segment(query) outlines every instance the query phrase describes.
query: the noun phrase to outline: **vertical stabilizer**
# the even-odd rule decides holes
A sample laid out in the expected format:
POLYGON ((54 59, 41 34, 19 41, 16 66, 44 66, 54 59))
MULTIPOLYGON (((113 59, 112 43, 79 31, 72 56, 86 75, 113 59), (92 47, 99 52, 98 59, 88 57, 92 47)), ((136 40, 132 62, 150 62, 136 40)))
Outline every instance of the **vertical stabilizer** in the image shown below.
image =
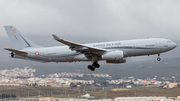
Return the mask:
POLYGON ((37 45, 32 42, 32 41, 22 34, 21 33, 20 31, 13 26, 4 26, 5 29, 7 33, 12 44, 14 49, 19 50, 24 49, 22 48, 35 47, 41 47, 37 45))

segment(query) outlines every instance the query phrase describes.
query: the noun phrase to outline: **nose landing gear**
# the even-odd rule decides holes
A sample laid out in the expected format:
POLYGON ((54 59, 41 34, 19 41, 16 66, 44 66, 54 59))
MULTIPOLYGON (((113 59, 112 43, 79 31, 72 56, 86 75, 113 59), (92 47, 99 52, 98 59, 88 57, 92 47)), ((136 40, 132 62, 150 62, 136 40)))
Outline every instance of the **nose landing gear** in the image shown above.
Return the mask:
POLYGON ((159 57, 156 59, 159 61, 161 61, 161 58, 159 57))
POLYGON ((99 68, 101 66, 97 63, 99 62, 93 62, 93 64, 92 65, 88 65, 88 69, 91 69, 89 70, 94 71, 96 69, 94 68, 99 68))
POLYGON ((161 61, 160 54, 159 52, 158 56, 157 61, 161 61))

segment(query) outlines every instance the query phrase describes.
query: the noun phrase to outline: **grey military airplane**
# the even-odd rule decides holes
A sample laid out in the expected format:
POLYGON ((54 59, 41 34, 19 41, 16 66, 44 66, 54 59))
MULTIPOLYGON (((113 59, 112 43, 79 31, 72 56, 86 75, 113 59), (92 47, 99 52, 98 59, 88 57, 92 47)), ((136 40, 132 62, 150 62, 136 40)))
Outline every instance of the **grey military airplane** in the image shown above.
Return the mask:
POLYGON ((10 56, 11 58, 15 58, 43 62, 67 62, 86 61, 90 61, 92 65, 88 65, 88 70, 89 68, 92 72, 93 71, 101 66, 97 62, 105 60, 107 64, 108 63, 126 63, 126 58, 129 57, 138 56, 149 55, 158 54, 158 56, 157 60, 161 61, 160 54, 171 50, 177 47, 177 44, 168 39, 158 38, 152 38, 140 39, 121 41, 103 42, 99 43, 95 43, 83 44, 77 43, 60 38, 53 34, 53 38, 57 41, 62 43, 66 45, 66 46, 47 47, 43 47, 39 46, 34 43, 13 26, 4 26, 6 31, 13 46, 13 48, 3 48, 6 50, 10 51, 10 56))

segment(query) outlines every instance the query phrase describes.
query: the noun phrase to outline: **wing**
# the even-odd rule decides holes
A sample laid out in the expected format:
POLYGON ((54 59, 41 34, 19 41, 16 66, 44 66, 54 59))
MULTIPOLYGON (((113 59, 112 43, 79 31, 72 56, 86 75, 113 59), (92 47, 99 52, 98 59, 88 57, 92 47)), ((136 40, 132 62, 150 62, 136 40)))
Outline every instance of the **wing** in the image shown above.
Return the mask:
POLYGON ((64 44, 69 46, 69 47, 72 51, 76 50, 74 51, 80 52, 84 54, 90 53, 91 54, 96 54, 101 55, 107 51, 108 50, 96 47, 93 47, 82 44, 77 43, 65 40, 60 38, 53 34, 54 39, 64 44))

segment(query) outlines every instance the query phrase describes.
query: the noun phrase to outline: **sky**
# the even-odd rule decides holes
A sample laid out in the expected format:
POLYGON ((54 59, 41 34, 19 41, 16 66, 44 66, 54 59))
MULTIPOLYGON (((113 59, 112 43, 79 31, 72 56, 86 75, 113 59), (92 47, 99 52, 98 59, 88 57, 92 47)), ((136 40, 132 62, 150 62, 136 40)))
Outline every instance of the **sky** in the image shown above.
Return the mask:
POLYGON ((180 12, 179 14, 180 6, 180 0, 1 0, 0 5, 0 36, 7 36, 3 27, 5 25, 13 25, 26 35, 43 35, 49 36, 53 33, 57 34, 58 36, 62 36, 66 35, 71 36, 90 36, 107 39, 108 40, 116 40, 135 39, 151 37, 159 37, 168 38, 172 40, 179 40, 179 36, 180 28, 180 12))
POLYGON ((9 53, 3 50, 4 47, 12 47, 3 26, 8 25, 14 25, 18 29, 25 35, 29 37, 34 42, 43 46, 62 45, 54 40, 51 34, 55 34, 59 37, 69 40, 81 43, 95 42, 104 41, 111 41, 124 40, 146 38, 148 37, 153 38, 166 38, 174 41, 180 41, 180 12, 180 0, 1 0, 0 5, 0 42, 1 47, 0 48, 1 56, 0 60, 9 61, 9 57, 3 58, 9 53))

